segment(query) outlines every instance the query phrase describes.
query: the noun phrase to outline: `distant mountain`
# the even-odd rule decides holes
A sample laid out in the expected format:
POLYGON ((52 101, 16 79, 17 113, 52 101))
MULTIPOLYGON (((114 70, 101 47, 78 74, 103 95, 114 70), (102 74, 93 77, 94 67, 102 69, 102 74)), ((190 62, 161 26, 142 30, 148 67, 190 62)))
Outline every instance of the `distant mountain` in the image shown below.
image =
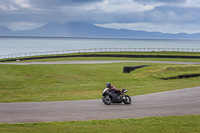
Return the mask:
POLYGON ((11 31, 11 30, 4 26, 0 26, 0 36, 10 36, 15 34, 11 31))
POLYGON ((149 32, 138 30, 115 29, 100 27, 89 23, 77 22, 70 22, 61 24, 53 22, 52 22, 45 25, 35 29, 30 30, 16 31, 12 31, 7 28, 3 26, 0 26, 0 36, 29 36, 48 37, 110 37, 139 38, 192 38, 199 39, 200 37, 200 33, 195 34, 191 34, 183 33, 175 34, 156 32, 149 32))

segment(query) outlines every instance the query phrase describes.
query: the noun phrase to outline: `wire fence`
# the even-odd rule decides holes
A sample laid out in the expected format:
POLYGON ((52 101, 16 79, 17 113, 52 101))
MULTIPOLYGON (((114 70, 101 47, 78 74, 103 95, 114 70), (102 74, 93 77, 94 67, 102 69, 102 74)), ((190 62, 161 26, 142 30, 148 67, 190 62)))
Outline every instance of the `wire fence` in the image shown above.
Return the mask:
POLYGON ((85 53, 102 52, 162 52, 166 51, 179 52, 200 52, 200 49, 183 48, 96 48, 92 49, 83 49, 69 50, 53 51, 37 52, 22 53, 12 54, 0 55, 0 59, 16 58, 23 57, 33 56, 50 55, 57 55, 62 54, 79 53, 85 53))

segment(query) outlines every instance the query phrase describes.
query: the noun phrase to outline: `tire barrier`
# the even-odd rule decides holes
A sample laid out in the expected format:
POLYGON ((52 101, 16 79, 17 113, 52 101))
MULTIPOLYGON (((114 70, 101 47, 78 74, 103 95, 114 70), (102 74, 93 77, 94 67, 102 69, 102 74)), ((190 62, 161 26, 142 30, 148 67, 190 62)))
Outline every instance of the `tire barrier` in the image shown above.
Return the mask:
POLYGON ((139 66, 124 66, 123 71, 123 73, 130 73, 130 72, 139 68, 150 66, 151 65, 141 65, 139 66))
POLYGON ((196 77, 200 76, 200 74, 183 74, 185 75, 180 75, 172 77, 164 78, 159 78, 164 80, 175 79, 180 79, 187 78, 196 77))

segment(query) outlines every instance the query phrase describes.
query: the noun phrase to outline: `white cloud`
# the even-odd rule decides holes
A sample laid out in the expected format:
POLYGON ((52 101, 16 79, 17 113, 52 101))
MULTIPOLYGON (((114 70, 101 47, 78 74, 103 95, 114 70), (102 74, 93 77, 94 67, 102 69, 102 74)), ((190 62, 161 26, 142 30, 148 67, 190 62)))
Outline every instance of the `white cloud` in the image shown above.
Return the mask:
POLYGON ((93 11, 97 9, 93 6, 87 6, 83 9, 86 11, 93 11))
POLYGON ((116 12, 120 13, 137 12, 139 12, 151 10, 155 8, 156 6, 161 5, 160 3, 158 4, 143 4, 135 2, 132 0, 104 0, 104 2, 92 3, 90 3, 94 6, 93 7, 99 11, 106 13, 112 13, 116 12))
POLYGON ((8 27, 12 30, 14 31, 23 30, 28 30, 32 29, 37 28, 45 24, 46 23, 37 23, 23 22, 12 22, 8 23, 3 24, 8 27))
POLYGON ((19 9, 18 8, 12 4, 11 5, 10 1, 2 0, 0 2, 0 10, 3 11, 11 11, 19 9))
POLYGON ((12 5, 8 5, 2 4, 0 2, 0 10, 5 11, 11 11, 18 10, 18 8, 12 5))
POLYGON ((16 30, 20 30, 35 28, 40 26, 45 23, 51 22, 55 22, 62 23, 70 21, 81 21, 85 22, 103 24, 100 26, 115 28, 134 29, 150 31, 170 32, 171 33, 187 32, 192 33, 200 32, 199 26, 200 20, 200 0, 103 0, 84 0, 42 0, 0 0, 0 12, 1 10, 0 19, 0 25, 5 25, 12 29, 16 30))
POLYGON ((32 6, 29 4, 29 0, 14 0, 15 3, 19 6, 23 8, 30 8, 32 6))
POLYGON ((182 5, 182 6, 187 7, 200 7, 200 0, 187 0, 187 2, 183 4, 182 5))
POLYGON ((29 5, 29 0, 9 0, 5 1, 7 0, 4 0, 0 1, 0 10, 5 11, 10 11, 19 10, 21 8, 27 8, 31 9, 32 8, 30 4, 29 5))

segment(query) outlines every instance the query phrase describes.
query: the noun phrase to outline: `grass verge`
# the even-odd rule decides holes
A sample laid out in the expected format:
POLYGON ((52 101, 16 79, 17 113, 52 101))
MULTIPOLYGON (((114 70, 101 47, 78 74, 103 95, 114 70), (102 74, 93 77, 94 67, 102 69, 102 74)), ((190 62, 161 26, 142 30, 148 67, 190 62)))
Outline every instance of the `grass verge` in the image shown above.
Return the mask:
POLYGON ((193 115, 190 115, 186 116, 178 116, 158 117, 154 117, 135 119, 126 119, 106 120, 102 120, 80 121, 69 121, 61 122, 43 123, 39 123, 17 124, 0 124, 0 133, 9 133, 13 132, 13 133, 17 132, 24 133, 44 133, 42 132, 49 133, 54 133, 58 132, 60 133, 64 132, 77 133, 88 133, 92 132, 99 133, 134 133, 134 132, 138 133, 142 132, 143 133, 196 133, 200 132, 200 115, 195 116, 193 115))
POLYGON ((0 102, 26 102, 49 101, 78 100, 93 99, 100 99, 102 91, 105 87, 106 82, 110 82, 114 85, 119 89, 125 88, 128 89, 128 95, 139 95, 151 93, 178 89, 191 87, 200 86, 199 79, 200 81, 200 77, 196 77, 184 79, 163 80, 159 78, 164 78, 178 75, 182 74, 195 73, 200 73, 200 65, 183 65, 163 64, 141 63, 112 63, 110 64, 74 64, 68 65, 64 64, 60 65, 59 64, 55 65, 10 65, 0 64, 0 102), (136 66, 138 65, 153 65, 148 67, 138 69, 130 73, 123 73, 123 66, 136 66))
MULTIPOLYGON (((100 60, 100 61, 105 60, 121 60, 128 61, 126 60, 139 61, 172 61, 187 62, 200 62, 200 59, 187 59, 171 58, 134 58, 118 57, 69 57, 65 58, 54 58, 40 59, 24 60, 19 61, 22 62, 43 62, 58 61, 85 61, 83 60, 87 61, 100 60)), ((9 61, 12 62, 17 62, 15 61, 9 61)))

